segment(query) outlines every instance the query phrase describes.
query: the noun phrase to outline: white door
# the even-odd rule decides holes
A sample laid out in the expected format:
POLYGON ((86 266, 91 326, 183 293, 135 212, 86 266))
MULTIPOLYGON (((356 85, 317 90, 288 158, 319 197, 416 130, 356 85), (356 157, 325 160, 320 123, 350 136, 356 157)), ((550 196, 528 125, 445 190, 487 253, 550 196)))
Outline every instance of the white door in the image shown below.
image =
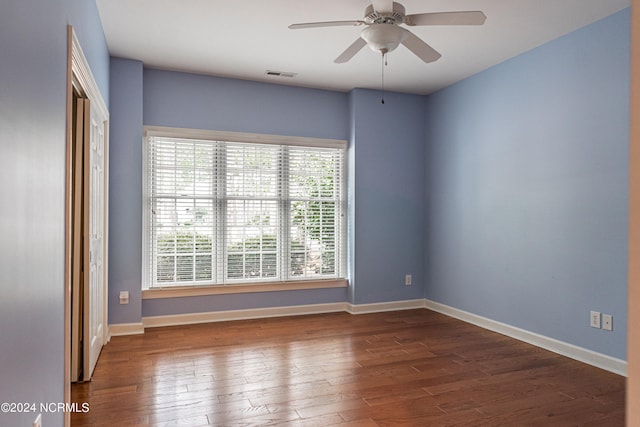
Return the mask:
POLYGON ((85 111, 84 188, 85 218, 84 225, 84 233, 86 246, 84 256, 84 275, 85 279, 83 325, 84 335, 83 374, 84 380, 90 380, 104 342, 106 325, 105 320, 105 273, 104 269, 105 247, 105 223, 104 219, 105 213, 105 118, 100 116, 96 109, 91 107, 89 100, 85 100, 85 111))

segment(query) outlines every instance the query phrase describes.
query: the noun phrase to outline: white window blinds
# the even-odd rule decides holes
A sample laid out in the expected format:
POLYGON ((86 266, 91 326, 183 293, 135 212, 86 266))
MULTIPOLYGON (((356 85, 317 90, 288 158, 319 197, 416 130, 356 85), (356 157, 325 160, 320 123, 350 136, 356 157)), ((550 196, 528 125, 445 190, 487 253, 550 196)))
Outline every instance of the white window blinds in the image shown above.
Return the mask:
POLYGON ((345 252, 344 147, 302 146, 274 143, 271 137, 264 143, 193 139, 152 135, 145 138, 146 181, 145 186, 145 288, 169 286, 227 284, 254 282, 265 282, 344 277, 345 252))

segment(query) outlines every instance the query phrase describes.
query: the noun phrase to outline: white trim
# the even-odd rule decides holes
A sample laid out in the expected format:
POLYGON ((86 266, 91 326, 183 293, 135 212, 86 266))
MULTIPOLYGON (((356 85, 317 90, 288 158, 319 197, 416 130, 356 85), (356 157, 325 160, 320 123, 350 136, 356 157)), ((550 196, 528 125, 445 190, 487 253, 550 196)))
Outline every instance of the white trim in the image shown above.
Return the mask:
POLYGON ((248 133, 244 132, 219 131, 187 128, 180 128, 156 126, 144 126, 144 137, 152 136, 204 140, 254 143, 299 146, 347 149, 347 141, 343 140, 307 137, 298 137, 278 135, 248 133))
POLYGON ((147 138, 142 137, 142 166, 141 170, 142 194, 142 223, 140 241, 142 243, 141 252, 142 259, 141 272, 141 289, 143 292, 148 289, 149 281, 151 274, 150 268, 151 256, 148 238, 151 232, 150 230, 151 220, 150 216, 149 195, 150 194, 148 169, 149 145, 147 138))
POLYGON ((379 303, 361 304, 356 305, 348 303, 347 310, 350 314, 364 314, 407 310, 425 308, 425 299, 417 299, 415 300, 396 301, 379 303))
POLYGON ((458 319, 536 346, 559 354, 588 364, 623 376, 627 376, 627 362, 623 360, 599 353, 561 341, 522 329, 477 315, 472 313, 426 299, 424 299, 425 307, 430 310, 458 319))
POLYGON ((92 106, 98 109, 101 117, 108 121, 109 119, 109 112, 98 86, 93 76, 89 65, 83 52, 75 31, 71 28, 72 44, 72 64, 73 76, 77 81, 87 97, 91 100, 92 106))
POLYGON ((109 339, 114 336, 120 336, 133 335, 144 334, 144 326, 142 322, 137 323, 131 323, 115 324, 109 325, 109 339))
POLYGON ((145 328, 203 323, 266 318, 303 315, 339 312, 347 311, 345 303, 327 303, 325 304, 320 304, 293 306, 266 308, 221 311, 213 312, 195 313, 171 315, 143 317, 142 322, 145 328))

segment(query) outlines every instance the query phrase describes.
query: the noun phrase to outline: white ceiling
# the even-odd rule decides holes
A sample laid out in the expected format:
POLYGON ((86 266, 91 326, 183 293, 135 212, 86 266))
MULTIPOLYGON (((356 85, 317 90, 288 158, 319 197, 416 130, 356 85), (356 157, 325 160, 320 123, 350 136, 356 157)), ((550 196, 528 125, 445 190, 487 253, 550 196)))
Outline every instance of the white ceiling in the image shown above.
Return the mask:
MULTIPOLYGON (((353 88, 381 88, 381 56, 365 47, 348 63, 336 64, 332 61, 358 37, 362 27, 339 27, 289 30, 287 25, 301 22, 362 19, 368 0, 97 0, 109 50, 113 56, 139 60, 149 67, 348 92, 353 88), (266 76, 266 70, 298 73, 292 78, 266 76)), ((442 59, 426 65, 402 45, 388 55, 388 66, 384 69, 386 90, 420 94, 430 93, 629 6, 629 0, 402 0, 408 14, 445 11, 482 10, 488 18, 484 26, 454 27, 409 27, 412 31, 441 53, 442 59)))

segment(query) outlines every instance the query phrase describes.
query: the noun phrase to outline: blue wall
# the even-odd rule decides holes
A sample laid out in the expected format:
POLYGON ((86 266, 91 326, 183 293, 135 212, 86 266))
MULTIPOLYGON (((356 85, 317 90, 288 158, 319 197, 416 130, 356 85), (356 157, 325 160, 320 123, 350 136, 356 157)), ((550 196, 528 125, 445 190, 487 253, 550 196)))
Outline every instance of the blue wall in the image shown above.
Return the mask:
POLYGON ((144 74, 144 125, 150 125, 283 135, 337 139, 346 140, 348 128, 346 94, 335 92, 199 75, 147 69, 144 74))
POLYGON ((351 296, 353 303, 360 304, 417 299, 423 298, 424 288, 424 237, 422 231, 424 226, 425 206, 424 158, 425 154, 424 100, 422 96, 385 93, 385 104, 381 104, 381 93, 369 90, 357 89, 350 93, 351 141, 350 153, 351 195, 350 223, 352 231, 352 242, 351 277, 355 294, 351 296), (405 273, 413 276, 413 285, 405 287, 405 273))
MULTIPOLYGON (((64 289, 66 116, 67 24, 73 25, 104 97, 108 103, 109 75, 109 57, 95 2, 80 0, 0 0, 0 191, 3 199, 0 208, 0 402, 62 402, 64 395, 64 289)), ((37 413, 8 414, 0 413, 0 426, 32 425, 37 413)), ((43 414, 43 426, 63 426, 63 413, 43 414)))
POLYGON ((138 323, 142 320, 141 310, 142 214, 142 175, 141 171, 142 159, 143 87, 143 66, 141 62, 117 58, 112 58, 110 71, 111 79, 111 108, 110 115, 111 123, 109 141, 110 147, 109 180, 109 323, 138 323), (119 305, 119 291, 129 291, 129 305, 119 305))
POLYGON ((626 291, 628 179, 629 9, 519 56, 428 97, 426 119, 428 151, 427 157, 428 213, 426 225, 427 298, 556 339, 623 359, 626 353, 626 291), (608 332, 588 327, 590 309, 614 315, 614 332, 608 332))

